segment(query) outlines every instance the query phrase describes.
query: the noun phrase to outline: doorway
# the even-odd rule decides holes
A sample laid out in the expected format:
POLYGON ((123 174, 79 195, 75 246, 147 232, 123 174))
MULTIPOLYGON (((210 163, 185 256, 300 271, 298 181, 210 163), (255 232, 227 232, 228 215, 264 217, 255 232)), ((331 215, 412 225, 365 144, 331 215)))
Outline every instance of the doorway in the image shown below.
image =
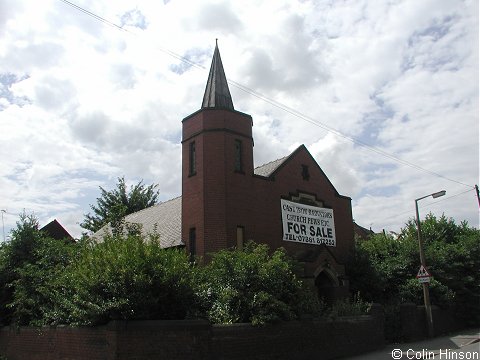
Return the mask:
POLYGON ((327 305, 331 305, 335 302, 336 298, 336 289, 338 286, 338 280, 332 272, 327 269, 322 269, 315 279, 315 285, 319 299, 325 301, 327 305))

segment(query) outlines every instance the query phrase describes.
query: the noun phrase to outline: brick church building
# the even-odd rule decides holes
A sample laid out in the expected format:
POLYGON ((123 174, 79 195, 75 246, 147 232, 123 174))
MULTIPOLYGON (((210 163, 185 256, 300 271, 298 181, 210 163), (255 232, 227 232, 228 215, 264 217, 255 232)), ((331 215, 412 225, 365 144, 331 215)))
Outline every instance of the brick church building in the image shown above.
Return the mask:
POLYGON ((281 247, 303 264, 303 278, 329 301, 348 293, 348 281, 345 275, 345 265, 354 247, 354 225, 352 217, 351 198, 340 195, 304 145, 300 146, 288 156, 254 168, 252 127, 253 121, 251 116, 234 109, 218 47, 216 45, 201 108, 182 120, 182 196, 127 216, 125 221, 142 224, 143 231, 148 232, 154 229, 159 233, 163 247, 184 246, 190 254, 207 259, 211 253, 227 248, 241 248, 246 241, 252 240, 258 243, 266 243, 273 249, 281 247))

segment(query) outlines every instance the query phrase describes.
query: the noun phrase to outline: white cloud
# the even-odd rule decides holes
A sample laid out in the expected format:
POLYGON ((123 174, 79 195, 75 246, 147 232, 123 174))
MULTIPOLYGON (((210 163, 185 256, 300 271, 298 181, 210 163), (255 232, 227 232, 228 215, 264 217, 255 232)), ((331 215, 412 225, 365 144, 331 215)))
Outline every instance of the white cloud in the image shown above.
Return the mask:
POLYGON ((421 167, 473 187, 478 178, 478 3, 474 1, 290 1, 194 1, 186 11, 183 1, 151 2, 80 0, 76 4, 122 27, 124 31, 84 14, 62 2, 3 1, 0 5, 0 142, 0 176, 0 209, 8 209, 5 225, 11 228, 21 210, 35 211, 44 222, 56 216, 75 235, 81 233, 78 224, 98 195, 98 186, 112 187, 117 177, 125 175, 128 180, 159 184, 163 201, 180 193, 180 155, 181 119, 199 109, 216 37, 219 45, 227 77, 301 113, 298 117, 234 87, 230 87, 236 109, 253 115, 256 166, 284 156, 304 142, 339 192, 352 198, 354 218, 361 225, 398 230, 411 215, 412 199, 444 188, 448 192, 442 202, 430 206, 427 200, 421 212, 432 210, 478 226, 478 208, 473 191, 462 194, 468 187, 405 165, 331 133, 311 122, 318 122, 421 167), (199 65, 193 66, 180 60, 180 55, 199 65))

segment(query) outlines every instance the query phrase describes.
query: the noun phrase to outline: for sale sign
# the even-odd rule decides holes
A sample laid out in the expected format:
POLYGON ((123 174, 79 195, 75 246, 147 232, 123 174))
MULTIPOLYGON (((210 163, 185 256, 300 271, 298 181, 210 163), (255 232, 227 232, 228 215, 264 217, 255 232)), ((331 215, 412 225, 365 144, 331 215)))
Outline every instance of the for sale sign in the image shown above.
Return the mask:
POLYGON ((306 205, 282 199, 281 200, 281 208, 283 228, 283 240, 316 245, 336 246, 336 242, 333 210, 329 209, 306 205))

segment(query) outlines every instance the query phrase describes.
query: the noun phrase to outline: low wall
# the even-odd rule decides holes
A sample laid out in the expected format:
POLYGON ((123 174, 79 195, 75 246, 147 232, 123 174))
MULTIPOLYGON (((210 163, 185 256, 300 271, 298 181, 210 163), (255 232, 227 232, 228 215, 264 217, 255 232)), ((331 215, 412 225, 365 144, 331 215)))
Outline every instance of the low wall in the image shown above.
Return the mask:
POLYGON ((107 347, 105 327, 81 328, 64 327, 50 328, 46 327, 40 328, 30 328, 24 327, 20 328, 8 327, 3 327, 0 331, 0 355, 5 356, 8 360, 23 359, 35 360, 62 359, 106 359, 105 355, 107 347))
POLYGON ((243 359, 247 358, 264 359, 309 359, 313 358, 332 359, 374 350, 384 345, 382 310, 374 307, 371 315, 341 318, 334 320, 306 319, 299 321, 284 322, 262 327, 254 327, 249 324, 213 325, 203 320, 169 321, 112 321, 107 326, 93 327, 64 327, 22 328, 6 327, 0 329, 0 355, 5 356, 8 360, 29 359, 55 360, 60 359, 138 359, 243 359))
MULTIPOLYGON (((428 334, 425 307, 423 306, 418 306, 412 303, 405 303, 400 306, 400 322, 401 340, 407 342, 419 340, 426 338, 428 334)), ((453 310, 447 309, 443 309, 432 304, 432 316, 434 328, 434 335, 436 336, 459 330, 465 327, 466 325, 454 312, 453 310)))
POLYGON ((231 325, 215 325, 212 329, 212 353, 214 359, 256 359, 260 360, 279 359, 332 359, 359 354, 377 349, 384 345, 383 323, 370 316, 358 316, 356 317, 347 317, 332 321, 307 320, 296 322, 290 322, 262 327, 253 327, 245 324, 231 325))

